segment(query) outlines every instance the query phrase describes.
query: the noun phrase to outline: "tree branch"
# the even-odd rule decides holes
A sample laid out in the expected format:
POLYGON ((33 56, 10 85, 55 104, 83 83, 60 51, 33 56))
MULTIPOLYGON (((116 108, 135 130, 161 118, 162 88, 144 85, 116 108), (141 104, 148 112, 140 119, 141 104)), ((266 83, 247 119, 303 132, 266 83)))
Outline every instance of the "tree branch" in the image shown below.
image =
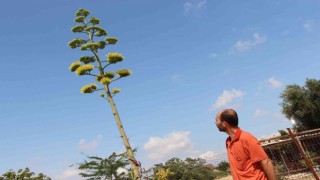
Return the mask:
POLYGON ((104 70, 108 65, 109 67, 110 63, 106 65, 101 69, 104 70))
MULTIPOLYGON (((104 71, 103 71, 100 59, 97 53, 98 52, 96 52, 93 50, 90 51, 94 54, 94 55, 96 58, 98 63, 98 67, 101 75, 104 75, 104 71)), ((91 41, 93 42, 92 39, 91 41)))
POLYGON ((85 75, 88 75, 96 77, 98 76, 90 73, 86 73, 85 75))
MULTIPOLYGON (((104 72, 102 68, 101 61, 96 51, 95 51, 91 49, 91 51, 94 55, 95 56, 98 63, 98 67, 101 75, 104 75, 104 72)), ((88 32, 89 38, 89 40, 93 43, 94 43, 93 39, 93 35, 94 31, 93 29, 93 33, 88 32)))
POLYGON ((93 29, 91 34, 91 38, 90 38, 92 41, 93 42, 94 31, 96 30, 93 29))
POLYGON ((120 78, 117 78, 111 81, 110 83, 118 80, 122 78, 123 77, 118 77, 120 78))
POLYGON ((98 89, 94 90, 96 91, 105 90, 102 88, 98 89))
POLYGON ((79 22, 85 25, 86 28, 87 26, 86 19, 83 20, 86 22, 79 22))

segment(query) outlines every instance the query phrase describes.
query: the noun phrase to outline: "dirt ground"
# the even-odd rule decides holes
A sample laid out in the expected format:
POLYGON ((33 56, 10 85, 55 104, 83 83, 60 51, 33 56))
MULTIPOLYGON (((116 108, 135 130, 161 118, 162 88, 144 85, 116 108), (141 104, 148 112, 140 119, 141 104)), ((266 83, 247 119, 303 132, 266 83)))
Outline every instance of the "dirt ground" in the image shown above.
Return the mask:
POLYGON ((233 180, 232 176, 230 176, 232 175, 221 178, 217 179, 218 180, 233 180))
MULTIPOLYGON (((312 180, 315 179, 313 175, 309 172, 307 173, 301 173, 287 176, 283 177, 287 180, 291 180, 304 179, 308 180, 308 179, 312 180)), ((320 173, 317 173, 318 177, 320 177, 320 173)))

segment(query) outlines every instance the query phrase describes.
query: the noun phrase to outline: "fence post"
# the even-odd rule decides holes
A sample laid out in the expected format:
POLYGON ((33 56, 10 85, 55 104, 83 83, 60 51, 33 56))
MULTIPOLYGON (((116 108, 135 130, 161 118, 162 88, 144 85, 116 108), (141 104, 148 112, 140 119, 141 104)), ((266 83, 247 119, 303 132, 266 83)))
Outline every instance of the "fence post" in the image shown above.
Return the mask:
POLYGON ((311 163, 306 156, 303 150, 295 136, 292 132, 290 128, 287 128, 288 131, 290 136, 291 136, 292 141, 293 141, 301 154, 309 169, 312 173, 316 180, 320 180, 311 163))

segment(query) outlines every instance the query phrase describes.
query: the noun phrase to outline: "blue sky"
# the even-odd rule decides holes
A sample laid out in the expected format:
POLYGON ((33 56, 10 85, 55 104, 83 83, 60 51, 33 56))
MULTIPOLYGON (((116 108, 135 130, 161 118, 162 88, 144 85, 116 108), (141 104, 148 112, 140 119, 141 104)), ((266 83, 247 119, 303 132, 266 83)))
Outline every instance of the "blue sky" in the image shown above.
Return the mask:
POLYGON ((78 50, 72 50, 66 45, 70 40, 81 35, 71 33, 70 29, 74 24, 74 13, 80 8, 85 8, 101 20, 101 26, 107 30, 109 35, 119 38, 118 44, 108 48, 99 55, 103 57, 109 52, 121 52, 126 58, 123 63, 115 65, 112 69, 127 68, 133 70, 133 75, 114 84, 123 90, 115 99, 121 117, 132 146, 138 148, 137 158, 146 168, 175 156, 182 158, 188 156, 210 158, 224 151, 225 134, 217 131, 214 123, 215 113, 224 108, 233 108, 238 111, 241 128, 250 132, 259 138, 274 135, 277 131, 291 126, 290 122, 281 113, 279 96, 287 84, 304 84, 307 77, 319 79, 320 57, 319 51, 320 43, 320 2, 315 0, 249 1, 209 0, 148 1, 144 0, 130 1, 126 0, 118 1, 101 0, 91 1, 42 1, 38 0, 22 1, 13 0, 2 3, 0 14, 1 26, 0 33, 1 42, 0 101, 0 173, 19 168, 30 167, 32 171, 44 173, 55 179, 79 179, 71 164, 82 161, 85 157, 82 153, 90 155, 108 156, 113 152, 123 151, 123 146, 108 103, 96 95, 82 95, 79 89, 84 85, 95 81, 89 77, 79 77, 68 71, 69 64, 84 54, 78 50))

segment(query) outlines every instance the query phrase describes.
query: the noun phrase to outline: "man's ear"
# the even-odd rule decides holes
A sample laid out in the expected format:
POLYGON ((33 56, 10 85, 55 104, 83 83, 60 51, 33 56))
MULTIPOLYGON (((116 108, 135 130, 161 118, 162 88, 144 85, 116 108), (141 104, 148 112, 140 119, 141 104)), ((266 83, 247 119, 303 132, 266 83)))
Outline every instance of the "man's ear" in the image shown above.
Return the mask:
POLYGON ((230 126, 228 122, 224 121, 222 121, 223 125, 226 126, 230 126))

